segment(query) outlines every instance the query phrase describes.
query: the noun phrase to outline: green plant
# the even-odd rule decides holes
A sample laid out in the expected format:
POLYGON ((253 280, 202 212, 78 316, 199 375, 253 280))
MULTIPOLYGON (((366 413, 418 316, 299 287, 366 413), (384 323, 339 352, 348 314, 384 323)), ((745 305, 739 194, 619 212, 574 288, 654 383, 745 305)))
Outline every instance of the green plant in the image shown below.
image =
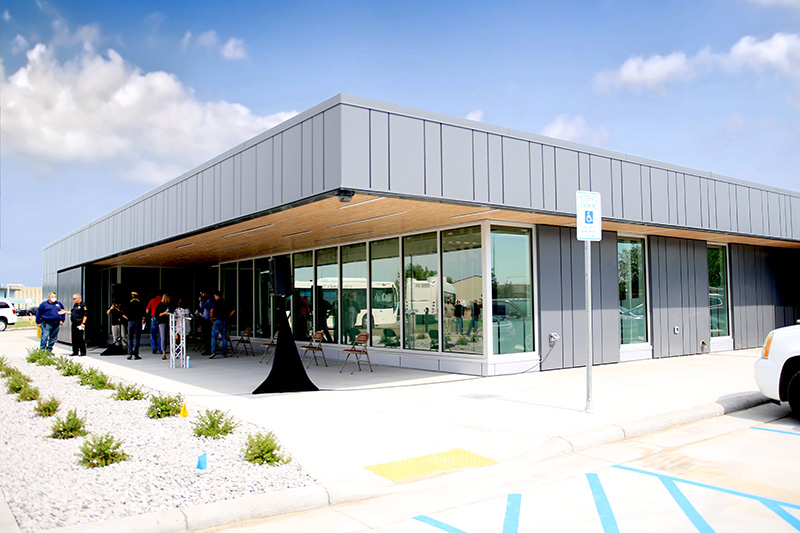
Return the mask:
POLYGON ((58 409, 60 405, 60 401, 54 397, 51 396, 48 400, 44 400, 39 399, 34 409, 37 414, 42 417, 48 417, 54 415, 58 409))
POLYGON ((428 335, 424 333, 419 333, 421 334, 417 334, 415 338, 418 340, 423 340, 429 337, 428 336, 428 335))
POLYGON ((113 396, 113 399, 122 401, 135 400, 143 400, 146 394, 138 387, 134 385, 125 385, 120 383, 116 385, 116 392, 113 396))
POLYGON ((461 346, 465 346, 469 344, 470 342, 470 340, 466 337, 462 336, 457 339, 456 344, 461 346))
POLYGON ((221 438, 231 433, 238 425, 228 414, 219 410, 207 410, 198 417, 197 421, 193 423, 195 436, 200 437, 221 438))
POLYGON ((85 440, 80 449, 80 464, 89 468, 101 467, 126 460, 130 457, 120 448, 121 442, 116 441, 111 434, 106 434, 101 436, 91 435, 85 440))
POLYGON ((39 389, 28 384, 19 391, 17 401, 29 401, 38 400, 40 394, 39 389))
POLYGON ((183 403, 183 398, 180 394, 176 396, 151 396, 151 405, 148 407, 147 414, 150 418, 158 419, 176 415, 180 413, 181 407, 183 403))
POLYGON ((30 378, 29 378, 20 372, 18 370, 16 373, 12 373, 8 378, 7 385, 7 389, 9 393, 17 394, 24 388, 28 387, 30 383, 30 378))
POLYGON ((22 376, 23 378, 28 379, 20 370, 13 366, 9 365, 5 365, 1 370, 0 368, 0 374, 7 378, 10 378, 14 376, 22 376))
POLYGON ((254 435, 249 435, 247 439, 245 448, 243 450, 245 460, 257 464, 266 464, 271 465, 282 464, 290 462, 291 458, 284 456, 281 452, 281 448, 272 432, 265 434, 258 433, 254 435))
POLYGON ((29 350, 26 359, 26 361, 30 363, 34 363, 40 366, 45 366, 54 365, 56 361, 55 357, 50 351, 41 349, 36 349, 34 350, 29 350))
POLYGON ((110 382, 110 378, 102 372, 94 368, 91 368, 79 374, 79 380, 82 385, 87 386, 97 390, 109 389, 113 389, 116 387, 110 382))
POLYGON ((59 439, 67 439, 85 435, 88 433, 84 428, 85 422, 82 418, 78 417, 76 409, 71 409, 63 420, 59 418, 55 421, 52 427, 51 437, 59 439))
POLYGON ((84 370, 81 364, 75 361, 69 360, 67 357, 63 356, 56 361, 56 368, 60 371, 63 376, 78 376, 82 374, 84 370))

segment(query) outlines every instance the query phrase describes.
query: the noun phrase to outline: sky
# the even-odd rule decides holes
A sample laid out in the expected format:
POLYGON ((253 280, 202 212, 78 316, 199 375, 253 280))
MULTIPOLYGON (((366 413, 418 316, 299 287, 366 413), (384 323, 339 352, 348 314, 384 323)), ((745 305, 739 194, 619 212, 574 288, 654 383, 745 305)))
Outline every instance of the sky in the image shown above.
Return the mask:
POLYGON ((43 247, 255 135, 341 92, 544 135, 795 191, 800 187, 800 0, 560 1, 341 1, 137 1, 105 2, 41 0, 2 0, 0 9, 0 284, 41 285, 43 247))

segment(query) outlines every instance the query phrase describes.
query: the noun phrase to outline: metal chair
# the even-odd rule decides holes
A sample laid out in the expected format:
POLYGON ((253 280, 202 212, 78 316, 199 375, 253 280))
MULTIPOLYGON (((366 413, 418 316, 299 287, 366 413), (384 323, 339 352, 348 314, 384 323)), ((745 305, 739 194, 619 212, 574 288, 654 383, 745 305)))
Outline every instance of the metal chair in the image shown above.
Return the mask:
POLYGON ((301 360, 305 357, 306 353, 310 351, 312 356, 309 360, 307 367, 308 369, 310 367, 312 360, 318 367, 317 356, 317 351, 322 355, 325 366, 328 367, 322 345, 322 341, 324 337, 324 331, 317 331, 312 337, 308 345, 300 347, 304 350, 301 360))
POLYGON ((269 354, 269 358, 266 360, 268 365, 274 355, 277 345, 278 335, 279 331, 276 331, 273 336, 268 342, 261 345, 263 347, 265 347, 265 351, 261 358, 258 363, 261 363, 269 354), (270 356, 270 349, 272 349, 272 353, 270 356))
POLYGON ((362 356, 366 358, 371 372, 373 371, 367 348, 369 337, 369 333, 359 333, 356 337, 351 347, 341 351, 347 354, 346 358, 340 372, 341 373, 344 369, 351 354, 355 356, 355 362, 353 370, 351 373, 352 376, 357 366, 361 372, 360 360, 362 356))
POLYGON ((246 355, 251 355, 247 348, 252 351, 252 356, 255 356, 255 352, 251 343, 252 328, 246 328, 242 334, 242 335, 237 338, 233 341, 233 350, 237 357, 241 347, 243 346, 246 355))

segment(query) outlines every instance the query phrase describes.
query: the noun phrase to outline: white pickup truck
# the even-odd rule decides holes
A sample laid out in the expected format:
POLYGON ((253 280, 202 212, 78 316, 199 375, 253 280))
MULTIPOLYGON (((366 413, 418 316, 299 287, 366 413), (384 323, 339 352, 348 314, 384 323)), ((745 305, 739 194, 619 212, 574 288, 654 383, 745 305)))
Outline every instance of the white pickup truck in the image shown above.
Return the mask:
POLYGON ((767 336, 763 347, 761 356, 755 364, 755 379, 761 392, 774 402, 788 401, 791 409, 796 417, 800 418, 800 324, 772 330, 767 336))

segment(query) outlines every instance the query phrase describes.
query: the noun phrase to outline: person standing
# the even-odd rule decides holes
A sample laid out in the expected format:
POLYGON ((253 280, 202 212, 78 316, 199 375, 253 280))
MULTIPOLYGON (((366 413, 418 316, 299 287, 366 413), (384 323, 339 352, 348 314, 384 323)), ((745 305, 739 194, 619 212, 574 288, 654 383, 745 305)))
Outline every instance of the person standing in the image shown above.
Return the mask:
POLYGON ((85 331, 85 326, 88 316, 86 304, 82 300, 81 294, 77 293, 73 295, 73 306, 70 314, 71 320, 72 356, 86 356, 85 331))
POLYGON ((202 291, 199 297, 199 308, 201 315, 201 336, 203 348, 201 355, 212 355, 211 336, 212 328, 211 313, 214 303, 214 299, 206 291, 202 291))
POLYGON ((211 310, 211 319, 213 323, 211 338, 213 353, 210 357, 210 359, 227 357, 227 321, 235 314, 235 309, 230 308, 223 298, 219 291, 214 291, 214 304, 211 310), (217 338, 221 334, 221 352, 218 351, 217 338))
POLYGON ((469 323, 466 335, 470 335, 471 332, 474 332, 477 336, 480 315, 481 313, 481 307, 476 298, 472 304, 472 315, 470 323, 469 323))
POLYGON ((112 334, 112 344, 117 344, 127 351, 128 345, 127 321, 123 316, 121 306, 115 301, 107 311, 107 315, 110 317, 112 334))
POLYGON ((50 292, 47 300, 43 301, 37 309, 35 321, 41 328, 40 349, 45 349, 51 352, 56 341, 59 329, 63 322, 63 317, 66 313, 64 306, 57 299, 56 292, 50 292))
POLYGON ((160 347, 159 338, 158 320, 156 316, 156 308, 161 302, 162 298, 160 289, 159 293, 149 301, 146 307, 147 316, 150 317, 150 343, 152 350, 153 355, 157 353, 160 347))
POLYGON ((162 360, 167 360, 166 348, 169 344, 168 336, 169 326, 169 315, 173 310, 169 294, 163 293, 160 303, 156 306, 155 315, 157 322, 160 345, 160 349, 162 356, 162 360))
POLYGON ((146 317, 145 310, 139 299, 138 292, 131 292, 131 300, 124 307, 122 311, 123 318, 127 320, 128 332, 128 355, 127 360, 131 359, 140 360, 139 351, 141 335, 146 323, 146 317))
POLYGON ((463 335, 463 324, 464 306, 462 305, 460 300, 456 300, 456 301, 453 307, 453 315, 455 319, 456 331, 457 335, 463 335))

